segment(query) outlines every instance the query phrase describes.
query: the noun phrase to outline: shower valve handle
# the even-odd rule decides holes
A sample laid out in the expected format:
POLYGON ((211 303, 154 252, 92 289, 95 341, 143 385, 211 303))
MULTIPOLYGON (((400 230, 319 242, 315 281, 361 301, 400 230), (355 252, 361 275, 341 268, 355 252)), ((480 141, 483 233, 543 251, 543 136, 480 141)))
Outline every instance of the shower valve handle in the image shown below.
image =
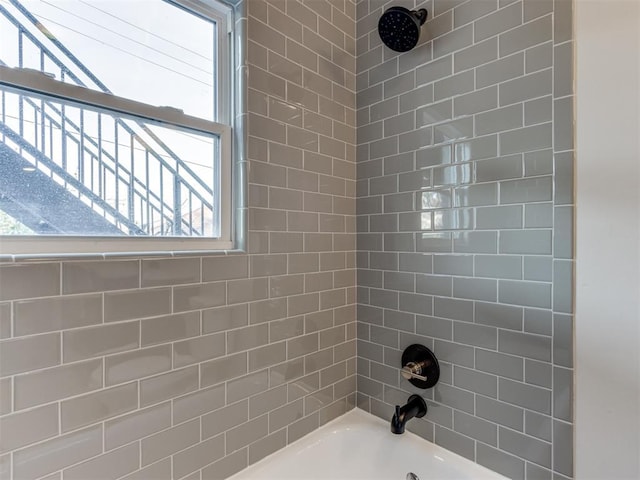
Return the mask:
POLYGON ((401 370, 401 375, 407 380, 411 379, 415 379, 427 382, 427 377, 422 375, 423 366, 423 362, 418 363, 412 362, 408 362, 401 370))

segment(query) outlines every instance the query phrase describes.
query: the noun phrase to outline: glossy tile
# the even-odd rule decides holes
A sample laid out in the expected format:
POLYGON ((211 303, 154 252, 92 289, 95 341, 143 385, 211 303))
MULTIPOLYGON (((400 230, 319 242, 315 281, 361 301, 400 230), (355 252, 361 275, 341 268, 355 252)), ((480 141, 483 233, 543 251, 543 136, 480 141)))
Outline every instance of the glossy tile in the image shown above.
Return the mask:
POLYGON ((102 452, 102 426, 93 426, 88 428, 64 435, 42 443, 22 449, 14 454, 13 463, 13 473, 16 478, 35 479, 45 475, 99 454, 102 452))
POLYGON ((474 460, 474 450, 475 442, 470 438, 445 428, 436 425, 435 432, 435 443, 453 452, 470 460, 474 460))
POLYGON ((0 301, 5 300, 11 300, 34 297, 60 295, 60 264, 56 263, 42 264, 19 264, 15 265, 7 264, 0 266, 0 301))
POLYGON ((171 289, 167 288, 157 288, 153 289, 148 289, 105 293, 104 300, 104 313, 106 322, 126 320, 138 318, 162 315, 171 313, 171 289))
POLYGON ((550 337, 532 335, 527 333, 522 333, 511 331, 503 331, 499 332, 499 343, 498 350, 505 353, 514 354, 543 361, 551 361, 551 341, 550 337))
POLYGON ((473 43, 473 25, 467 25, 434 39, 433 42, 433 52, 434 58, 438 58, 460 49, 467 47, 473 43))
POLYGON ((34 334, 85 326, 102 323, 103 314, 101 294, 89 294, 87 295, 77 295, 18 301, 14 303, 14 327, 16 336, 34 334))
POLYGON ((140 344, 140 322, 135 321, 131 322, 122 323, 78 329, 63 332, 62 338, 64 347, 63 350, 63 359, 65 363, 86 359, 99 356, 107 355, 138 348, 140 344))
POLYGON ((60 405, 61 417, 61 432, 69 431, 98 422, 135 410, 138 406, 138 386, 136 382, 130 383, 62 401, 60 405))
POLYGON ((434 100, 437 101, 474 91, 474 79, 473 70, 468 71, 462 72, 435 82, 434 85, 434 100))
POLYGON ((479 464, 497 472, 510 478, 524 478, 525 472, 525 463, 522 459, 506 453, 500 450, 478 442, 477 447, 476 460, 479 464))
POLYGON ((478 135, 490 134, 500 132, 504 130, 521 127, 523 120, 523 107, 521 103, 515 103, 517 104, 502 107, 497 109, 479 113, 475 117, 476 121, 475 130, 478 135))
POLYGON ((516 330, 520 331, 523 327, 523 309, 519 307, 481 302, 475 302, 474 319, 475 323, 493 326, 502 329, 516 330))
MULTIPOLYGON (((506 254, 520 254, 543 255, 547 255, 551 254, 552 248, 552 237, 550 229, 541 229, 539 230, 516 230, 500 232, 499 247, 499 252, 506 254)), ((504 208, 520 208, 518 207, 501 207, 504 208)))
POLYGON ((173 478, 182 478, 190 473, 198 470, 223 457, 225 452, 224 447, 224 435, 218 435, 218 436, 208 439, 182 451, 173 456, 173 478))
POLYGON ((11 303, 7 302, 8 303, 0 303, 0 339, 7 338, 12 335, 12 312, 11 303))
POLYGON ((174 368, 185 366, 219 357, 226 353, 225 334, 221 332, 213 334, 200 336, 195 338, 173 343, 173 364, 174 368))
POLYGON ((555 470, 566 476, 571 476, 574 474, 573 465, 573 450, 569 448, 572 442, 572 438, 574 434, 572 425, 567 423, 555 420, 553 423, 553 435, 554 439, 553 450, 554 461, 553 466, 555 470))
POLYGON ((0 415, 5 415, 11 413, 12 409, 13 397, 13 391, 12 380, 11 376, 6 378, 0 379, 0 415))
POLYGON ((477 255, 474 259, 474 271, 476 276, 483 277, 509 279, 522 279, 522 258, 518 256, 504 255, 477 255))
POLYGON ((209 465, 202 469, 203 478, 220 479, 227 478, 248 466, 247 455, 246 449, 241 449, 209 465))
POLYGON ((53 401, 99 389, 103 386, 103 359, 96 359, 84 362, 80 362, 69 365, 59 366, 20 375, 14 378, 14 410, 17 410, 47 403, 53 401))
MULTIPOLYGON (((200 316, 199 312, 187 312, 189 313, 163 316, 140 321, 140 342, 142 347, 158 344, 166 343, 196 336, 200 334, 200 316)), ((205 333, 210 333, 206 330, 205 333)))
POLYGON ((233 428, 226 432, 226 447, 228 452, 232 452, 244 447, 264 437, 268 434, 268 415, 264 415, 234 428, 233 428))
POLYGON ((65 479, 80 480, 95 477, 99 475, 109 478, 116 478, 134 471, 138 469, 139 465, 140 449, 137 444, 132 444, 115 450, 64 470, 63 475, 65 479))
POLYGON ((266 323, 254 326, 233 330, 226 333, 226 338, 228 353, 235 353, 243 350, 247 350, 253 348, 266 344, 268 341, 269 327, 266 323))
POLYGON ((152 347, 114 355, 105 358, 105 385, 114 385, 169 370, 171 367, 171 345, 160 346, 152 347))
POLYGON ((166 403, 140 410, 118 418, 113 420, 107 421, 104 426, 105 444, 106 449, 112 449, 165 429, 169 427, 171 423, 170 401, 166 403))
MULTIPOLYGON (((530 384, 552 389, 552 369, 551 364, 527 359, 525 361, 525 382, 530 384)), ((545 438, 550 441, 550 438, 545 438)))
POLYGON ((227 301, 229 304, 240 303, 251 301, 264 299, 268 297, 268 280, 263 278, 261 279, 236 280, 227 282, 227 301))
POLYGON ((150 259, 141 261, 141 287, 153 287, 179 284, 196 283, 200 281, 200 258, 182 258, 180 259, 150 259))
POLYGON ((454 322, 453 329, 453 340, 458 343, 476 346, 478 347, 490 349, 495 349, 497 344, 497 332, 496 328, 479 325, 469 324, 462 322, 454 322))
POLYGON ((542 203, 538 204, 529 204, 525 205, 525 228, 551 228, 553 225, 553 206, 549 203, 542 203))
POLYGON ((484 89, 476 90, 470 93, 459 96, 454 99, 454 115, 457 117, 461 116, 477 114, 481 112, 485 112, 495 108, 498 106, 498 90, 495 86, 491 86, 484 89))
POLYGON ((176 425, 190 419, 204 415, 225 405, 225 385, 221 384, 208 388, 203 388, 195 392, 180 397, 173 400, 173 424, 176 425))
POLYGON ((453 296, 458 298, 487 301, 497 301, 497 281, 485 279, 459 278, 453 278, 453 296))
POLYGON ((496 398, 497 396, 497 377, 492 375, 458 366, 454 366, 454 385, 457 387, 491 397, 496 398))
POLYGON ((541 308, 551 308, 551 284, 546 283, 524 282, 505 280, 499 280, 499 301, 503 303, 541 308))
POLYGON ((499 379, 499 400, 516 405, 545 414, 551 414, 551 391, 546 389, 513 381, 506 379, 499 379))
POLYGON ((226 304, 226 282, 213 282, 211 283, 205 283, 192 286, 178 286, 173 289, 173 308, 174 312, 181 312, 219 306, 226 304))
MULTIPOLYGON (((461 71, 476 67, 497 59, 497 38, 493 37, 481 42, 474 43, 474 45, 454 53, 454 68, 455 72, 461 71)), ((474 8, 493 10, 496 6, 491 2, 482 2, 478 4, 471 2, 456 11, 456 16, 453 21, 459 21, 464 22, 467 20, 458 20, 465 14, 459 13, 464 9, 474 8)))
POLYGON ((145 466, 167 457, 175 453, 191 446, 199 442, 200 438, 200 428, 198 420, 194 420, 180 425, 149 437, 142 440, 141 445, 141 464, 145 466))
POLYGON ((241 353, 232 355, 213 360, 202 364, 200 368, 200 377, 201 387, 213 385, 246 374, 247 370, 247 353, 241 353))
POLYGON ((476 42, 483 39, 491 37, 511 28, 515 27, 521 24, 522 20, 522 3, 518 2, 505 8, 499 10, 475 21, 475 30, 474 39, 476 42))
POLYGON ((524 360, 520 357, 507 355, 487 350, 476 349, 475 354, 475 365, 478 370, 500 376, 520 380, 524 378, 523 374, 524 368, 524 360))
POLYGON ((524 411, 522 408, 505 403, 483 396, 476 396, 476 415, 480 417, 491 421, 499 425, 502 425, 518 431, 524 431, 524 411))
POLYGON ((500 84, 499 89, 500 107, 526 101, 551 94, 553 90, 553 81, 551 68, 520 77, 500 84))
POLYGON ((265 437, 255 442, 249 446, 249 464, 252 464, 273 453, 277 450, 286 446, 286 430, 283 429, 265 437))
POLYGON ((499 38, 499 48, 500 56, 506 56, 552 39, 553 34, 552 15, 547 15, 540 18, 524 24, 521 26, 501 34, 499 38))
POLYGON ((60 335, 57 333, 51 333, 24 338, 12 339, 0 341, 0 376, 6 376, 14 374, 27 372, 43 368, 52 367, 61 363, 60 340, 60 335))
POLYGON ((66 294, 81 293, 116 290, 139 287, 140 281, 139 269, 140 271, 139 261, 135 260, 117 261, 81 262, 66 262, 62 264, 62 293, 66 294))
POLYGON ((469 253, 488 254, 497 253, 497 232, 479 231, 462 231, 462 232, 453 232, 453 251, 456 253, 469 253))
POLYGON ((464 435, 475 439, 490 445, 497 446, 498 440, 498 429, 496 425, 487 421, 460 411, 454 411, 454 430, 464 435))
POLYGON ((24 412, 20 412, 0 418, 0 430, 4 432, 0 439, 0 453, 4 453, 57 435, 59 430, 58 410, 56 404, 51 404, 24 412))
POLYGON ((267 389, 269 384, 269 374, 267 369, 266 369, 229 381, 227 385, 227 403, 235 402, 243 399, 267 389))
POLYGON ((523 75, 525 67, 524 56, 521 52, 483 65, 476 68, 476 87, 483 87, 496 84, 523 75))
POLYGON ((547 123, 513 130, 508 132, 500 133, 500 145, 502 154, 509 154, 543 149, 551 147, 552 141, 552 129, 550 123, 547 123))
POLYGON ((551 444, 541 441, 501 427, 500 430, 500 440, 499 447, 502 449, 538 464, 547 467, 551 467, 551 444))
POLYGON ((286 360, 286 342, 281 342, 277 343, 273 343, 269 345, 251 350, 248 354, 248 363, 249 371, 254 371, 277 364, 280 364, 286 360))
POLYGON ((166 400, 197 390, 199 385, 199 377, 197 365, 180 370, 177 370, 140 381, 140 406, 142 407, 154 404, 166 400))

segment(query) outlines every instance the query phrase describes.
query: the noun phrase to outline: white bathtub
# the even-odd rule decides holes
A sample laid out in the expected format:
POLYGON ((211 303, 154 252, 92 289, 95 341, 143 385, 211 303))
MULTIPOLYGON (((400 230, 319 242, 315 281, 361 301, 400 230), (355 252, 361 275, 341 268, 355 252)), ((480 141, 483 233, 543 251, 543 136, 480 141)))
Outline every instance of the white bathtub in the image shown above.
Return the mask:
POLYGON ((230 480, 258 479, 262 480, 273 479, 335 479, 372 479, 405 480, 409 472, 413 473, 421 480, 449 479, 454 480, 497 480, 506 478, 406 431, 401 436, 390 433, 389 423, 358 409, 354 409, 290 445, 231 477, 230 480))

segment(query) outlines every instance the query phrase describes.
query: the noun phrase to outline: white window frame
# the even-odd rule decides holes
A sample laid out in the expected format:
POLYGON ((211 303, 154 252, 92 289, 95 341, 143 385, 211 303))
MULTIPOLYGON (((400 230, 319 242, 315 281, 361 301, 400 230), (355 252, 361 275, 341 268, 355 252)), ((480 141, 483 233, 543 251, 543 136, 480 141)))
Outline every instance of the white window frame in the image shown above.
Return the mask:
POLYGON ((116 237, 56 235, 0 235, 0 256, 26 256, 30 257, 57 256, 126 254, 143 255, 169 255, 179 253, 198 253, 234 249, 232 212, 233 208, 232 176, 233 164, 232 156, 233 80, 233 26, 232 10, 219 2, 207 0, 169 0, 178 8, 182 8, 215 21, 218 34, 216 93, 217 109, 215 113, 217 122, 187 115, 177 108, 153 106, 132 100, 58 81, 44 73, 33 70, 0 66, 0 84, 5 90, 57 100, 81 107, 92 107, 122 116, 196 133, 212 134, 220 138, 219 180, 220 238, 187 237, 134 237, 130 236, 116 237))

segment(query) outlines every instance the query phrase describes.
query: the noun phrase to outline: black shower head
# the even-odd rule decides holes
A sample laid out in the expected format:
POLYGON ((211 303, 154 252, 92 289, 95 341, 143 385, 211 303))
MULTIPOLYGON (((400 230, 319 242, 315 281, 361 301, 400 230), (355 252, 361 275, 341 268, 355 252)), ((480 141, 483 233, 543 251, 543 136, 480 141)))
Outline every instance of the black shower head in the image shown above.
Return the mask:
POLYGON ((409 10, 403 7, 395 6, 385 11, 379 20, 378 25, 378 30, 381 40, 391 49, 398 52, 405 52, 410 50, 415 47, 418 42, 420 34, 420 28, 427 18, 427 9, 413 10, 409 10))

